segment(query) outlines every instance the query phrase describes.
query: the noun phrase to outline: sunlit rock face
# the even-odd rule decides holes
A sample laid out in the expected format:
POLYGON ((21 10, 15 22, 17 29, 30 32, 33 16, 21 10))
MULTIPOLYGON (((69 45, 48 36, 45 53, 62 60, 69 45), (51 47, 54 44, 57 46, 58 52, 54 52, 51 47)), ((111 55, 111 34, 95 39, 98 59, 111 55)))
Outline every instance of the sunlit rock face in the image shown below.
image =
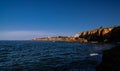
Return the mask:
POLYGON ((105 42, 118 41, 119 43, 120 39, 119 40, 120 33, 119 35, 120 31, 120 26, 116 26, 118 27, 103 28, 101 28, 93 30, 82 32, 76 35, 75 34, 75 38, 83 38, 89 41, 96 41, 101 42, 105 42))
POLYGON ((116 26, 118 27, 103 28, 101 28, 93 30, 82 32, 79 33, 71 37, 67 36, 63 36, 51 37, 39 38, 35 38, 32 40, 41 40, 45 41, 43 40, 48 41, 48 40, 51 41, 60 41, 75 42, 120 42, 120 37, 119 39, 120 33, 120 26, 116 26))

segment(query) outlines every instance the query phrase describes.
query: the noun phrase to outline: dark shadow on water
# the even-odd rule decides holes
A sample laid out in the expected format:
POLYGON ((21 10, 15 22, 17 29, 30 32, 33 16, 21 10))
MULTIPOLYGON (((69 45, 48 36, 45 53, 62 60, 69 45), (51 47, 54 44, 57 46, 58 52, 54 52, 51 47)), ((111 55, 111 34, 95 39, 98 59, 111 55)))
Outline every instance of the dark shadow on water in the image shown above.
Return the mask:
POLYGON ((0 66, 1 70, 6 71, 94 71, 95 68, 98 63, 96 60, 91 60, 88 58, 84 60, 79 60, 73 61, 69 63, 66 64, 66 63, 54 65, 51 65, 55 63, 51 63, 55 61, 53 60, 50 61, 52 62, 48 64, 37 62, 39 63, 29 62, 24 62, 24 64, 22 64, 16 63, 9 67, 1 67, 0 66))

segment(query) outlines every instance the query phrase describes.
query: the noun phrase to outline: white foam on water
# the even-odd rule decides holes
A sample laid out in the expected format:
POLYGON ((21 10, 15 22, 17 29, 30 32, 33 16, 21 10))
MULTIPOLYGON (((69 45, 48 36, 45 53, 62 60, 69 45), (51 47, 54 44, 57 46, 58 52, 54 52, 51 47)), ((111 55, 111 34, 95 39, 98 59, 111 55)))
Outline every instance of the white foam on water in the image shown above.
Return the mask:
POLYGON ((90 56, 94 56, 99 55, 98 53, 91 53, 90 56))

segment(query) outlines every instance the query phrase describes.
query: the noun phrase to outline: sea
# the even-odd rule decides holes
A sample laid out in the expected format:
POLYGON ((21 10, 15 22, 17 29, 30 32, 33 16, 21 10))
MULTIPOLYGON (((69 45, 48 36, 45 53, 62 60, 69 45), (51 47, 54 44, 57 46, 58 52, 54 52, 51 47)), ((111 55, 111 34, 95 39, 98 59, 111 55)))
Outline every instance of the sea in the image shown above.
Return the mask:
POLYGON ((19 41, 13 40, 6 41, 8 40, 2 40, 4 41, 0 41, 0 71, 95 71, 96 66, 101 63, 102 58, 102 54, 104 50, 107 50, 113 47, 114 46, 116 46, 116 44, 98 43, 85 43, 71 42, 67 42, 49 41, 29 41, 23 40, 19 41))

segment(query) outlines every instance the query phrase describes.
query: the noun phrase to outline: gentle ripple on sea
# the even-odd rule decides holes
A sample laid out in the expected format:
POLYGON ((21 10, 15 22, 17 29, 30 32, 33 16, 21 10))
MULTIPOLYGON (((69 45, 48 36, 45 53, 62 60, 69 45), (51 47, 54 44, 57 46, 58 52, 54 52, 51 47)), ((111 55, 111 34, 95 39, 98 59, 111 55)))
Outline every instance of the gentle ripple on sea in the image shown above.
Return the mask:
POLYGON ((61 42, 43 41, 0 41, 0 71, 94 71, 97 64, 99 64, 101 61, 102 51, 110 48, 115 45, 111 44, 101 44, 83 43, 77 43, 65 42, 61 42))

